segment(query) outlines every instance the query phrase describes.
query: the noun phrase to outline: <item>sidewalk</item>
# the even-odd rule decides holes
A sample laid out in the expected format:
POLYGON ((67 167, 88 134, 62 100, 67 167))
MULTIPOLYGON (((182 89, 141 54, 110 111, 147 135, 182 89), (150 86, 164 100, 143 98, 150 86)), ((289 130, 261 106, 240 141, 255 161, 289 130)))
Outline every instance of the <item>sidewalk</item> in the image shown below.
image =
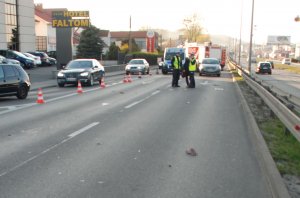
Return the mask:
MULTIPOLYGON (((31 91, 36 90, 39 88, 57 87, 56 75, 57 71, 56 66, 45 66, 43 67, 38 67, 31 69, 25 70, 29 75, 31 82, 31 87, 30 89, 31 91)), ((121 75, 126 73, 122 70, 123 71, 106 72, 105 75, 106 77, 120 75, 121 75)))

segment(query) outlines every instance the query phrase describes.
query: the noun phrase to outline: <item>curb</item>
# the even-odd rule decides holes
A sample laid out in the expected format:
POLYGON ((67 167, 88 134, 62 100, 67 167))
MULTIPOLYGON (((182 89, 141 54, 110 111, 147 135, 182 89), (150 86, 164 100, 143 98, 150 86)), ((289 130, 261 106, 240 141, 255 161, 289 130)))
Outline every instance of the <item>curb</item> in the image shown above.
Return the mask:
POLYGON ((255 119, 238 85, 235 81, 235 77, 232 75, 233 78, 240 97, 242 106, 247 115, 249 115, 248 119, 246 119, 248 126, 250 133, 251 138, 251 142, 252 142, 254 146, 254 150, 256 151, 260 167, 261 167, 262 173, 264 173, 265 179, 269 188, 270 194, 271 192, 272 197, 277 198, 290 198, 290 194, 289 194, 287 189, 277 168, 275 163, 271 155, 264 139, 259 128, 255 119))

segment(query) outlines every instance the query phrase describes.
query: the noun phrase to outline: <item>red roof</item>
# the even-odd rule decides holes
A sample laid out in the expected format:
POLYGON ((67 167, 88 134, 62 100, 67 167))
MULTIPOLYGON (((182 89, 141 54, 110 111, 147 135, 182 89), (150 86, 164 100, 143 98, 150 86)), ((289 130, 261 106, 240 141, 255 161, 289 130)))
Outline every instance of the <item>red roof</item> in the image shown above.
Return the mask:
POLYGON ((35 15, 36 15, 46 21, 50 23, 52 22, 52 11, 65 11, 68 9, 64 8, 58 8, 48 9, 44 9, 42 4, 36 4, 35 7, 35 15))
MULTIPOLYGON (((129 31, 120 31, 118 32, 110 32, 111 34, 111 38, 128 38, 129 34, 129 31)), ((146 38, 147 36, 147 31, 131 31, 131 36, 134 38, 146 38)))

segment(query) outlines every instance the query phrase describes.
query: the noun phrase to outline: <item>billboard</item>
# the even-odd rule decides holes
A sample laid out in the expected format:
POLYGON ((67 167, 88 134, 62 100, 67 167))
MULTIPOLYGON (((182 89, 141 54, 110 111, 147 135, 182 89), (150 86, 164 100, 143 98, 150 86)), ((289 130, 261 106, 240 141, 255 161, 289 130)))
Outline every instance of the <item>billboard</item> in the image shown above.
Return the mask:
POLYGON ((268 36, 267 43, 269 45, 290 45, 291 43, 291 37, 289 36, 268 36))
POLYGON ((73 27, 88 27, 90 26, 89 15, 89 11, 53 11, 52 14, 52 27, 59 28, 66 27, 64 28, 73 27))

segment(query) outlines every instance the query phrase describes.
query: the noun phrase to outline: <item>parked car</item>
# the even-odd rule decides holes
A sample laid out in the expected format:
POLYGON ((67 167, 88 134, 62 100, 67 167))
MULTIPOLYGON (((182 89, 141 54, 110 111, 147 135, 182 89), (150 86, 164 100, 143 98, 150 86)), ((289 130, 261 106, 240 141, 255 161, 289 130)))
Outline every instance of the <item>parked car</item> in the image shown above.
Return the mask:
POLYGON ((23 53, 24 55, 33 59, 34 59, 35 64, 36 66, 40 66, 42 64, 41 59, 39 56, 36 56, 29 53, 23 53))
POLYGON ((19 61, 17 60, 12 59, 8 59, 0 55, 0 65, 1 63, 4 64, 13 64, 20 65, 21 66, 19 61))
POLYGON ((200 76, 205 75, 215 75, 219 77, 220 77, 221 73, 221 68, 220 61, 218 59, 214 58, 204 58, 200 64, 199 67, 199 74, 200 76))
POLYGON ((11 50, 0 50, 0 55, 4 56, 6 58, 11 59, 18 60, 23 68, 25 68, 29 69, 35 67, 34 60, 17 51, 11 50))
POLYGON ((56 65, 57 64, 57 60, 55 58, 49 57, 48 58, 51 66, 52 65, 56 65))
POLYGON ((256 69, 256 73, 258 74, 262 74, 267 73, 271 75, 272 73, 272 67, 270 62, 259 62, 257 65, 256 69))
POLYGON ((130 74, 139 73, 139 72, 144 75, 145 73, 149 74, 150 70, 150 68, 149 63, 145 60, 147 59, 133 59, 128 62, 128 63, 125 67, 125 72, 126 74, 130 74))
POLYGON ((48 54, 48 56, 56 59, 57 58, 56 53, 56 51, 50 51, 46 53, 48 54))
POLYGON ((69 62, 64 69, 60 70, 57 75, 57 82, 59 87, 64 87, 65 84, 77 84, 78 82, 79 81, 90 86, 94 85, 94 82, 97 81, 101 84, 101 81, 105 73, 104 67, 100 64, 100 62, 95 59, 76 59, 69 62))
POLYGON ((48 66, 52 65, 50 61, 49 56, 44 52, 40 52, 37 51, 33 52, 26 52, 29 53, 35 56, 39 56, 41 59, 41 63, 42 61, 41 65, 44 66, 48 66))
POLYGON ((291 63, 291 58, 285 58, 282 60, 282 64, 285 64, 290 65, 291 63))
POLYGON ((30 89, 31 83, 29 77, 22 67, 20 65, 10 64, 0 64, 0 95, 1 97, 6 96, 15 96, 20 99, 25 99, 27 96, 30 89))

